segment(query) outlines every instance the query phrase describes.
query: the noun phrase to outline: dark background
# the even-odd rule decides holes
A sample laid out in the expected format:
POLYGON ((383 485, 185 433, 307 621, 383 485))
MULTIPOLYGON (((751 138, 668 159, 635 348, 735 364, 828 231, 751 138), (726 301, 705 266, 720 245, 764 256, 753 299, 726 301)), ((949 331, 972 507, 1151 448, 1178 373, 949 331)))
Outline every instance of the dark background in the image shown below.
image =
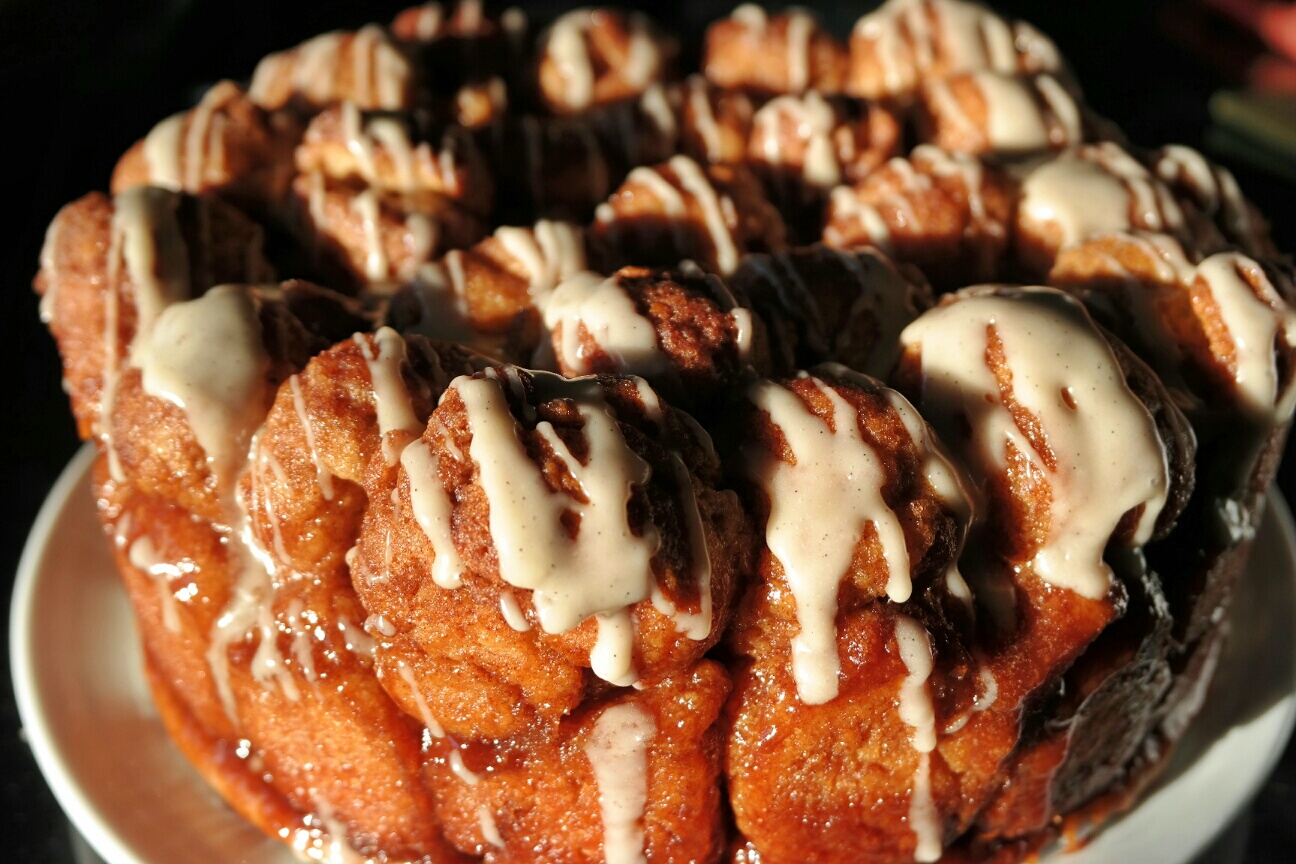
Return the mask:
MULTIPOLYGON (((205 86, 223 77, 246 79, 260 56, 326 30, 388 20, 405 4, 395 2, 158 0, 137 2, 0 0, 0 155, 0 201, 10 208, 0 225, 0 283, 6 302, 0 317, 0 373, 14 376, 0 382, 0 607, 5 610, 23 539, 45 493, 78 444, 63 393, 54 344, 38 321, 35 296, 30 291, 44 230, 60 206, 92 189, 105 189, 116 158, 157 121, 190 105, 205 86)), ((1117 121, 1137 144, 1179 142, 1202 146, 1208 124, 1207 99, 1217 88, 1235 86, 1260 46, 1186 0, 1108 2, 1003 0, 993 5, 1034 22, 1053 37, 1072 64, 1095 109, 1117 121)), ((9 681, 7 631, 0 650, 0 828, 9 861, 70 862, 66 823, 22 741, 9 681)), ((1296 861, 1296 748, 1289 748, 1282 765, 1225 844, 1244 848, 1248 864, 1296 861)), ((1271 218, 1280 248, 1296 250, 1296 184, 1221 157, 1238 175, 1242 187, 1271 218)), ((694 51, 704 24, 735 5, 729 0, 636 4, 673 29, 695 37, 685 50, 694 51)), ((856 17, 876 3, 809 3, 842 36, 856 17)), ((1290 455, 1279 481, 1290 501, 1296 489, 1296 461, 1290 455)), ((522 4, 540 21, 575 3, 522 4)))

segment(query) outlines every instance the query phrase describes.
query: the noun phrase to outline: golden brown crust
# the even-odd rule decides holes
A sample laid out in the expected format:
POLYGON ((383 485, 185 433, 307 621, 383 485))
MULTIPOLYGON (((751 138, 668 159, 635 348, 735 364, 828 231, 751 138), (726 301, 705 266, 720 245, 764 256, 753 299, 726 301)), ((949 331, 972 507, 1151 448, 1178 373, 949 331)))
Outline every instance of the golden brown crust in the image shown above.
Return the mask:
POLYGON ((557 322, 552 331, 552 351, 557 371, 571 378, 583 374, 637 374, 646 378, 655 390, 670 403, 690 410, 709 404, 727 389, 736 386, 751 365, 763 370, 769 364, 764 325, 747 310, 743 297, 735 297, 717 276, 707 276, 696 268, 675 270, 623 267, 610 278, 631 302, 635 313, 653 329, 656 347, 652 359, 629 358, 619 355, 614 346, 602 346, 580 318, 579 310, 557 322), (573 338, 564 328, 578 327, 576 352, 583 366, 576 368, 566 340, 573 338))
POLYGON ((591 256, 603 273, 632 262, 644 266, 674 266, 684 259, 692 259, 706 271, 728 276, 737 266, 739 257, 746 252, 777 251, 785 246, 786 228, 779 213, 766 198, 753 174, 741 165, 700 165, 687 157, 678 156, 661 165, 636 169, 598 211, 590 233, 591 256))
POLYGON ((718 663, 703 661, 641 691, 623 693, 591 704, 564 721, 551 742, 521 741, 460 747, 462 762, 481 779, 470 786, 454 776, 446 766, 445 748, 436 749, 428 770, 430 785, 438 792, 438 813, 452 842, 465 853, 527 858, 540 845, 556 860, 593 863, 605 860, 604 832, 596 783, 583 750, 588 747, 600 715, 614 706, 631 706, 647 713, 656 728, 646 747, 647 805, 642 818, 645 857, 659 862, 715 861, 726 839, 719 780, 724 743, 719 718, 729 686, 727 672, 718 663), (504 847, 496 851, 483 833, 482 808, 491 815, 504 847))
POLYGON ((676 43, 660 32, 644 14, 605 7, 572 11, 562 16, 539 37, 536 75, 540 98, 546 109, 556 115, 574 114, 642 94, 650 85, 664 82, 678 50, 676 43))
POLYGON ((997 168, 968 155, 920 145, 907 159, 893 158, 852 187, 838 187, 832 194, 823 240, 828 245, 844 249, 876 246, 899 261, 915 264, 939 290, 999 278, 1008 243, 1015 193, 1011 180, 997 168))
POLYGON ((118 209, 112 198, 94 192, 64 207, 51 223, 34 287, 42 297, 42 315, 60 346, 66 386, 82 437, 91 437, 99 420, 105 381, 126 359, 135 334, 139 296, 149 287, 134 284, 136 276, 126 260, 125 236, 156 237, 169 230, 177 232, 159 246, 159 266, 181 274, 194 294, 224 282, 259 282, 273 279, 273 271, 262 255, 262 230, 233 207, 211 198, 198 198, 157 189, 130 193, 144 199, 146 212, 160 214, 158 223, 115 221, 118 209))
POLYGON ((847 53, 844 46, 803 10, 768 16, 754 5, 740 7, 735 15, 715 22, 707 30, 702 68, 707 78, 720 87, 769 95, 814 90, 824 93, 842 92, 847 64, 847 53))
POLYGON ((208 90, 195 108, 163 121, 122 156, 112 174, 111 189, 114 195, 134 186, 155 185, 195 194, 214 192, 262 212, 273 212, 285 192, 291 175, 290 154, 302 131, 290 114, 268 112, 255 105, 235 83, 223 80, 208 90))
MULTIPOLYGON (((440 402, 421 441, 434 453, 440 478, 453 504, 453 543, 465 570, 460 588, 441 588, 431 578, 435 549, 415 518, 408 471, 373 460, 366 484, 370 502, 358 546, 353 581, 367 608, 389 620, 397 636, 380 644, 377 659, 386 685, 412 715, 420 711, 411 684, 396 672, 400 664, 411 671, 427 704, 437 706, 437 719, 453 736, 487 738, 515 735, 527 728, 548 729, 601 687, 588 671, 597 625, 592 618, 568 633, 546 634, 537 624, 527 590, 509 586, 500 575, 489 521, 490 499, 480 480, 480 465, 469 457, 474 434, 460 392, 452 388, 440 402), (513 628, 501 613, 501 597, 506 591, 515 596, 531 627, 523 632, 513 628)), ((740 574, 745 571, 745 518, 732 494, 714 490, 719 467, 692 429, 670 407, 647 404, 633 379, 606 377, 597 383, 631 449, 654 468, 649 483, 633 492, 631 531, 659 531, 663 544, 652 560, 653 577, 671 604, 696 613, 701 604, 681 495, 695 495, 710 557, 711 628, 705 638, 690 639, 677 632, 675 623, 647 600, 636 604, 635 666, 644 683, 652 683, 697 661, 720 636, 740 574), (678 473, 671 448, 679 453, 688 472, 678 473), (681 477, 688 477, 689 490, 680 488, 681 477)), ((528 372, 513 373, 524 384, 525 401, 508 384, 497 384, 506 395, 526 451, 554 493, 576 494, 573 476, 533 426, 542 420, 551 423, 576 454, 583 450, 582 421, 569 401, 543 396, 528 372)))

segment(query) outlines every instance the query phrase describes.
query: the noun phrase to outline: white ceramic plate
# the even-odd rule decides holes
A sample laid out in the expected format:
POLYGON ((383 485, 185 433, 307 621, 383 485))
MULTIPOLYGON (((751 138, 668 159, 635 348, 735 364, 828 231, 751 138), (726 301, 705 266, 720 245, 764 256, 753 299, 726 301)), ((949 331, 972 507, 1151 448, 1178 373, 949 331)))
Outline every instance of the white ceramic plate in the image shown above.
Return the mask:
MULTIPOLYGON (((72 823, 109 864, 173 864, 180 861, 255 864, 287 864, 294 860, 285 846, 265 838, 224 805, 170 743, 155 712, 144 681, 132 615, 105 546, 85 479, 94 451, 87 446, 70 463, 48 497, 31 532, 20 563, 11 612, 12 673, 22 722, 37 762, 72 823)), ((1221 659, 1215 687, 1158 788, 1143 803, 1076 854, 1050 856, 1051 864, 1092 864, 1135 861, 1141 864, 1184 864, 1211 842, 1256 792, 1278 760, 1296 717, 1296 651, 1290 637, 1296 630, 1296 531, 1285 503, 1274 494, 1259 533, 1250 568, 1233 610, 1234 632, 1221 659)))

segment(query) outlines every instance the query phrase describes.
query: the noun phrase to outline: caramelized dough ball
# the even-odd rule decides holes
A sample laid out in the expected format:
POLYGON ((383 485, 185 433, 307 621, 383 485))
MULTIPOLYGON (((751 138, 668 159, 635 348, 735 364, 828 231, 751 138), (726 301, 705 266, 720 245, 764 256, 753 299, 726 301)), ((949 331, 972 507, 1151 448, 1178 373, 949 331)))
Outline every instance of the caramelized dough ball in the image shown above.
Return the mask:
POLYGON ((752 132, 748 142, 748 158, 771 172, 796 172, 808 184, 821 189, 860 180, 898 153, 901 142, 900 120, 894 112, 876 103, 838 99, 828 100, 812 90, 802 96, 781 96, 766 103, 755 113, 752 132))
POLYGON ((293 48, 268 55, 259 62, 253 74, 248 93, 253 102, 269 110, 290 107, 305 113, 314 113, 333 103, 349 101, 366 110, 406 110, 414 107, 416 100, 414 73, 407 56, 390 40, 384 28, 371 24, 353 32, 337 31, 316 36, 293 48))
POLYGON ((853 187, 840 186, 833 190, 823 240, 828 245, 845 249, 876 246, 899 261, 916 264, 938 289, 947 289, 978 281, 998 279, 1008 240, 1008 228, 1012 215, 1014 191, 1010 180, 1003 172, 967 154, 946 152, 930 145, 920 145, 907 159, 893 158, 853 187))
POLYGON ((321 173, 331 180, 356 182, 377 190, 400 194, 430 194, 448 199, 468 211, 483 217, 490 211, 494 195, 493 183, 484 159, 469 135, 457 127, 429 128, 410 115, 362 112, 352 103, 345 103, 319 113, 311 122, 295 155, 296 168, 301 174, 321 173))
POLYGON ((680 123, 680 151, 700 163, 740 163, 745 160, 755 107, 750 96, 742 92, 718 87, 710 83, 703 76, 695 74, 687 78, 678 91, 680 123))
POLYGON ((1236 252, 1217 253, 1194 264, 1173 238, 1151 234, 1114 233, 1063 251, 1050 274, 1050 281, 1082 299, 1098 319, 1131 344, 1168 384, 1188 390, 1205 409, 1226 411, 1267 427, 1284 423, 1291 416, 1296 369, 1296 320, 1290 282, 1274 269, 1236 252))
POLYGON ((984 71, 959 74, 941 79, 926 79, 919 94, 917 119, 920 139, 950 151, 1011 157, 1062 149, 1089 139, 1088 121, 1077 98, 1052 75, 1016 75, 984 71))
POLYGON ((567 280, 542 302, 543 318, 552 336, 552 344, 536 358, 543 369, 550 358, 557 371, 567 376, 616 373, 642 376, 668 401, 690 409, 709 404, 740 379, 752 362, 765 367, 768 353, 763 325, 717 276, 703 274, 696 266, 669 271, 626 266, 608 278, 588 272, 567 280))
POLYGON ((470 249, 449 251, 440 261, 420 269, 416 278, 393 297, 387 318, 397 329, 468 344, 492 356, 525 357, 529 363, 540 340, 539 313, 535 304, 543 301, 561 281, 586 269, 584 241, 580 227, 569 223, 541 220, 532 227, 503 226, 470 249))
POLYGON ((370 500, 352 569, 352 580, 367 609, 388 623, 376 657, 384 685, 410 715, 427 717, 456 738, 488 739, 524 733, 546 734, 590 696, 636 679, 648 686, 695 663, 721 635, 738 579, 747 567, 747 522, 734 493, 717 491, 719 464, 702 429, 663 403, 639 379, 607 377, 571 380, 504 367, 454 382, 434 412, 422 438, 403 451, 398 468, 375 458, 365 485, 370 500))
POLYGON ((1053 42, 1024 21, 1010 23, 986 6, 962 0, 889 0, 878 9, 859 18, 850 38, 850 66, 846 86, 849 93, 870 98, 908 95, 926 81, 961 73, 988 70, 1003 73, 1055 73, 1062 70, 1063 62, 1053 42))
POLYGON ((729 688, 727 672, 719 664, 705 660, 645 689, 605 699, 564 721, 550 740, 515 739, 495 745, 471 743, 455 748, 447 739, 434 748, 429 773, 438 797, 438 814, 451 841, 464 853, 532 860, 542 848, 547 859, 596 864, 635 850, 647 860, 667 862, 712 862, 718 859, 726 837, 719 778, 723 748, 723 732, 718 718, 729 688), (642 833, 642 847, 608 825, 612 813, 599 803, 624 790, 633 807, 637 788, 645 793, 642 814, 635 824, 642 833), (446 764, 455 758, 478 779, 467 784, 446 764))
MULTIPOLYGON (((232 526, 238 519, 231 493, 246 461, 251 440, 273 402, 278 386, 333 340, 310 331, 282 298, 296 288, 292 282, 280 288, 225 284, 193 299, 174 302, 162 311, 152 328, 134 340, 131 365, 121 369, 114 389, 105 440, 120 475, 138 489, 168 499, 212 522, 232 526), (201 327, 207 338, 194 340, 191 333, 201 327)), ((310 287, 322 299, 342 306, 346 301, 324 289, 310 287)))
POLYGON ((1139 161, 1115 143, 1106 142, 1072 149, 1035 165, 1024 175, 1016 216, 1014 251, 1021 267, 1033 276, 1045 277, 1063 247, 1072 246, 1102 234, 1138 229, 1171 234, 1187 243, 1191 233, 1188 221, 1170 189, 1147 170, 1139 161))
POLYGON ((949 814, 959 808, 963 782, 936 749, 938 731, 972 708, 980 687, 968 639, 951 621, 970 624, 963 579, 947 575, 959 555, 969 510, 954 469, 931 446, 931 434, 912 407, 876 381, 830 364, 793 379, 753 384, 735 418, 753 512, 762 534, 758 584, 746 596, 727 639, 737 653, 726 771, 737 826, 765 862, 934 860, 952 827, 949 814))
POLYGON ((770 17, 758 6, 744 3, 728 18, 717 21, 707 29, 703 66, 705 77, 722 88, 746 90, 764 94, 802 93, 808 90, 835 93, 842 91, 847 64, 846 49, 805 10, 790 11, 770 17))
POLYGON ((213 198, 198 198, 152 187, 135 187, 113 198, 94 192, 62 208, 48 227, 34 288, 41 297, 41 316, 57 340, 63 363, 65 384, 82 438, 101 433, 100 418, 104 389, 128 363, 129 352, 142 316, 150 320, 170 301, 187 299, 223 282, 262 282, 273 278, 273 271, 262 255, 262 230, 231 206, 213 198))
POLYGON ((111 188, 114 195, 134 186, 150 185, 196 194, 215 192, 261 212, 272 211, 284 195, 292 175, 292 148, 301 135, 300 125, 287 114, 266 112, 251 101, 237 84, 223 80, 207 90, 196 107, 163 120, 121 157, 113 172, 111 188))
POLYGON ((413 59, 420 87, 430 93, 438 111, 454 117, 463 127, 482 130, 503 119, 511 98, 517 94, 522 73, 522 57, 527 26, 525 13, 515 7, 498 16, 486 11, 478 0, 465 0, 454 4, 427 3, 398 12, 391 26, 392 36, 413 59))
POLYGON ((590 236, 592 257, 604 273, 626 264, 674 266, 684 259, 693 259, 707 271, 729 276, 736 269, 742 253, 779 250, 785 245, 786 228, 777 210, 766 200, 755 177, 741 165, 700 166, 687 156, 677 156, 660 166, 635 168, 609 200, 598 208, 590 236))
POLYGON ((561 16, 539 38, 537 75, 541 99, 548 110, 555 114, 571 114, 641 94, 651 85, 663 81, 678 47, 658 31, 644 14, 607 8, 573 10, 561 16))
POLYGON ((797 235, 816 240, 823 228, 823 216, 829 190, 841 183, 860 180, 900 151, 901 125, 895 114, 879 105, 838 100, 828 101, 814 91, 799 97, 788 95, 775 98, 756 111, 748 144, 748 161, 762 178, 771 196, 797 235))
POLYGON ((931 291, 914 268, 900 268, 875 249, 849 253, 818 244, 773 255, 747 255, 732 281, 735 290, 747 296, 769 332, 771 365, 781 376, 828 361, 838 362, 855 370, 879 377, 888 373, 899 354, 898 336, 903 328, 932 303, 931 291))
POLYGON ((1151 156, 1151 168, 1159 179, 1168 185, 1187 214, 1202 224, 1197 230, 1196 246, 1208 252, 1220 251, 1225 245, 1235 247, 1251 257, 1274 259, 1281 257, 1271 238, 1269 224, 1251 202, 1244 197, 1232 173, 1225 168, 1210 162, 1196 150, 1182 145, 1167 145, 1151 156))
POLYGON ((252 626, 245 614, 251 609, 237 592, 269 584, 271 577, 241 544, 202 519, 162 499, 112 481, 102 456, 95 470, 96 493, 121 575, 140 624, 146 662, 164 724, 189 758, 241 813, 268 834, 292 838, 305 848, 324 850, 332 839, 367 854, 384 853, 412 858, 445 853, 446 847, 436 826, 432 796, 423 784, 418 726, 392 703, 374 676, 370 642, 359 628, 365 615, 343 573, 287 582, 263 597, 268 630, 252 626), (274 674, 259 671, 267 660, 274 661, 274 674))
POLYGON ((369 463, 378 453, 390 453, 424 426, 442 392, 454 377, 484 368, 485 360, 456 345, 431 342, 417 335, 403 338, 388 329, 374 335, 358 333, 312 358, 301 371, 283 383, 251 449, 251 469, 242 476, 240 491, 253 537, 279 565, 301 574, 346 573, 344 555, 356 543, 367 500, 361 485, 369 463), (408 405, 417 429, 382 429, 380 414, 390 401, 408 405))
POLYGON ((485 233, 485 222, 481 216, 457 206, 453 200, 430 192, 398 193, 331 180, 319 173, 299 174, 293 182, 293 206, 296 210, 295 228, 314 257, 314 265, 329 278, 358 290, 408 281, 441 250, 471 245, 485 233))

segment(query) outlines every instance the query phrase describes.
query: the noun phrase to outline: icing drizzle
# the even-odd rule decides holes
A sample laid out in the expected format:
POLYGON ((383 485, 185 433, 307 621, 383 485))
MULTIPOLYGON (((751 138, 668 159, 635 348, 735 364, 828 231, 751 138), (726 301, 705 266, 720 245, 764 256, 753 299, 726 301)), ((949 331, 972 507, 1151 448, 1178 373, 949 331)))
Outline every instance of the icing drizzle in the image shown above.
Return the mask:
POLYGON ((795 462, 791 465, 760 449, 747 452, 747 474, 762 485, 771 501, 765 541, 781 564, 794 599, 800 632, 792 640, 792 670, 801 702, 820 705, 838 696, 840 664, 835 623, 839 587, 851 565, 858 541, 868 524, 872 524, 888 571, 886 595, 895 602, 907 601, 912 589, 908 551, 900 521, 881 496, 886 476, 880 457, 861 436, 856 409, 831 386, 818 378, 805 376, 833 408, 829 423, 812 412, 799 396, 772 381, 759 381, 748 387, 747 398, 766 413, 783 434, 795 462), (857 538, 855 543, 842 542, 843 538, 857 538))
POLYGON ((1135 545, 1148 542, 1171 485, 1166 453, 1152 416, 1129 388, 1113 352, 1077 301, 1051 288, 982 288, 962 291, 958 300, 925 312, 901 334, 905 347, 933 346, 922 353, 922 411, 946 441, 962 443, 964 461, 981 485, 1006 469, 1009 446, 1028 459, 1034 471, 1047 478, 1052 495, 1046 537, 1029 561, 1036 576, 1095 600, 1110 589, 1113 574, 1103 559, 1103 551, 1126 511, 1143 508, 1132 540, 1135 545), (1011 395, 989 365, 997 347, 1008 370, 1011 395), (971 439, 957 431, 964 423, 971 425, 971 439))

